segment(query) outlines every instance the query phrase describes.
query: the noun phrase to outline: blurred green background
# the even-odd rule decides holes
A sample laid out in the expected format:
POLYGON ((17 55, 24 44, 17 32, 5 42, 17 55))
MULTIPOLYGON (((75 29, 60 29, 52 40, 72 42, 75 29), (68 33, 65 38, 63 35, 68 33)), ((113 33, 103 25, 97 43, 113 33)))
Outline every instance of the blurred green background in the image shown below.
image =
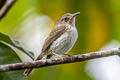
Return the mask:
MULTIPOLYGON (((41 50, 40 50, 44 41, 43 38, 45 39, 50 31, 53 27, 58 19, 65 13, 68 13, 81 12, 79 16, 76 19, 76 25, 79 35, 78 39, 75 45, 71 51, 68 53, 73 54, 79 54, 98 50, 107 43, 112 40, 120 40, 120 26, 119 22, 120 20, 120 1, 118 0, 17 0, 16 2, 5 17, 0 21, 0 32, 1 32, 10 36, 15 39, 19 40, 24 46, 33 51, 37 54, 34 54, 37 56, 41 50)), ((86 71, 85 70, 85 64, 88 62, 82 62, 78 63, 68 64, 63 65, 48 67, 37 69, 29 76, 29 80, 93 80, 92 76, 88 76, 86 71)), ((24 58, 23 61, 28 61, 30 60, 24 58)))

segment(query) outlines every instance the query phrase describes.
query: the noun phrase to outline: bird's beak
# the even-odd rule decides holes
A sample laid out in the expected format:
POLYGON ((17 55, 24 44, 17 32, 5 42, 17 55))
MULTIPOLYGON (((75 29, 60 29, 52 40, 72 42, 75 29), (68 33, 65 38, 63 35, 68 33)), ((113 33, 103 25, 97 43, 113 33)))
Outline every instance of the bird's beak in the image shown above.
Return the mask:
POLYGON ((74 17, 80 14, 80 12, 77 12, 73 14, 73 18, 74 17))

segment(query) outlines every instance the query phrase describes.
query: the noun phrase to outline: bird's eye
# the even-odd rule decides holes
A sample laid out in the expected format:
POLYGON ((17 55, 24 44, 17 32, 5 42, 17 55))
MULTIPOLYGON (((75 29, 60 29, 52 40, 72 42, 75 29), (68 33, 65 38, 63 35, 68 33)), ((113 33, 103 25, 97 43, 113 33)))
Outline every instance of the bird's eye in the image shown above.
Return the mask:
POLYGON ((69 21, 68 20, 67 16, 65 19, 65 22, 69 21))

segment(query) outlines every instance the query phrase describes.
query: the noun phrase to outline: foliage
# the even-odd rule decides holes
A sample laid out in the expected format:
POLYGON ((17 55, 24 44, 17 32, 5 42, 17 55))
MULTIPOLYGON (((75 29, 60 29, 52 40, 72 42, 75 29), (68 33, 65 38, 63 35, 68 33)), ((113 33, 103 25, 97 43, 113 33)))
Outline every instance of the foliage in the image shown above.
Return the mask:
MULTIPOLYGON (((76 25, 79 35, 77 42, 73 48, 69 53, 72 54, 78 54, 86 52, 94 51, 99 49, 106 43, 113 39, 120 40, 120 26, 119 22, 120 16, 119 17, 120 11, 120 1, 118 0, 67 0, 18 0, 8 13, 0 22, 0 32, 0 64, 4 64, 11 63, 21 62, 21 61, 14 50, 16 48, 22 51, 26 54, 33 58, 33 53, 32 53, 27 50, 17 41, 13 40, 10 37, 6 36, 8 35, 11 36, 18 40, 22 37, 24 37, 24 34, 36 29, 36 25, 32 25, 32 29, 30 27, 30 29, 26 26, 20 25, 22 24, 28 19, 32 20, 34 18, 29 18, 35 14, 37 14, 37 17, 41 17, 45 15, 50 18, 52 22, 56 22, 59 17, 63 14, 68 12, 72 13, 80 11, 80 15, 76 19, 76 25), (25 32, 22 32, 19 34, 20 30, 23 29, 24 26, 25 32), (8 34, 7 35, 3 35, 6 34, 8 34)), ((58 66, 51 67, 39 69, 36 69, 33 74, 32 74, 27 78, 30 80, 92 80, 92 77, 88 76, 87 72, 85 70, 85 66, 87 62, 83 62, 81 63, 69 64, 58 66)), ((0 78, 4 80, 16 80, 16 78, 21 80, 26 80, 26 77, 23 76, 23 71, 14 71, 12 72, 0 72, 0 78)), ((29 42, 34 45, 33 41, 29 41, 33 38, 31 34, 28 37, 23 40, 24 46, 26 46, 28 41, 29 42)), ((43 36, 44 27, 43 29, 44 25, 42 28, 37 28, 37 30, 41 31, 40 37, 42 34, 43 36)), ((39 22, 35 21, 38 23, 42 23, 38 25, 40 25, 48 21, 43 21, 39 22)), ((23 24, 31 26, 29 23, 33 23, 32 21, 27 23, 23 24)), ((33 47, 38 50, 40 48, 35 46, 33 47)), ((53 29, 49 25, 47 29, 53 29)), ((33 35, 36 32, 32 32, 33 35)))
MULTIPOLYGON (((7 64, 21 62, 21 60, 19 58, 12 49, 8 46, 0 42, 0 64, 7 64)), ((26 80, 28 79, 24 76, 23 76, 22 72, 23 74, 23 70, 19 71, 15 71, 7 72, 0 72, 0 76, 1 80, 26 80)))
MULTIPOLYGON (((0 34, 0 64, 7 64, 21 62, 20 58, 18 56, 15 51, 17 50, 15 50, 16 48, 22 51, 26 54, 33 59, 34 59, 34 54, 30 51, 29 51, 22 46, 18 41, 14 40, 13 40, 9 37, 8 36, 1 33, 0 34)), ((27 76, 26 78, 23 74, 24 70, 20 70, 22 71, 18 71, 4 72, 0 72, 0 74, 1 80, 9 80, 7 79, 12 80, 27 80, 27 76)))

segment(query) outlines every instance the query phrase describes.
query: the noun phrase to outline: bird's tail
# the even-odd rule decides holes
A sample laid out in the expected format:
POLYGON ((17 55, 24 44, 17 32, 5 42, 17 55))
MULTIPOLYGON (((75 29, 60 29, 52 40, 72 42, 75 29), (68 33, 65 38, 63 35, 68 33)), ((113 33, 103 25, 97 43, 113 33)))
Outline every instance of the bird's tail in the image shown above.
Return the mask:
MULTIPOLYGON (((27 76, 32 72, 33 68, 29 69, 25 69, 24 74, 26 76, 27 76)), ((45 54, 42 52, 38 57, 36 60, 41 60, 42 58, 45 54)))
POLYGON ((26 76, 27 76, 31 73, 33 69, 25 69, 24 74, 26 76))

